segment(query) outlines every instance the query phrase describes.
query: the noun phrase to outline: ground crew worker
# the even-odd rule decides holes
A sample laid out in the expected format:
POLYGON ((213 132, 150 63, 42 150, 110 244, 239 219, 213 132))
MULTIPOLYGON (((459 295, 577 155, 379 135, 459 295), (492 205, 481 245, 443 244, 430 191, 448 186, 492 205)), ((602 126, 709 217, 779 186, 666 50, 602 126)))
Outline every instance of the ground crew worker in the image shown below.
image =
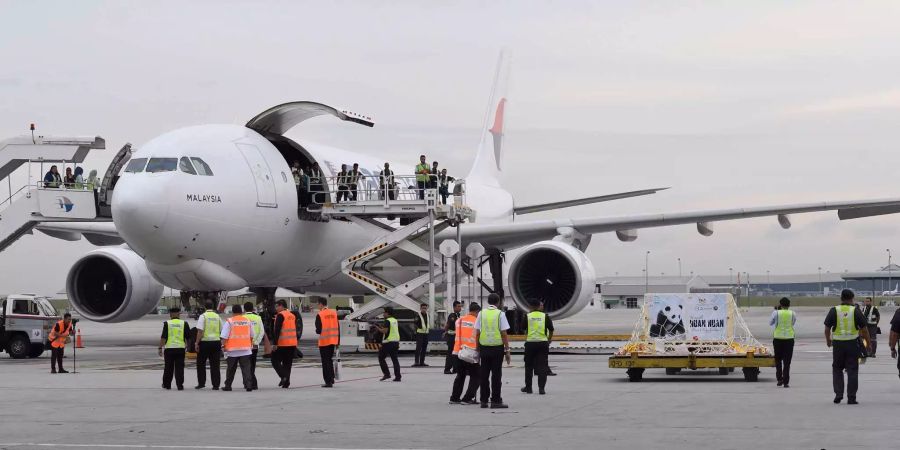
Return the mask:
POLYGON ((897 366, 898 372, 898 376, 900 376, 900 358, 898 358, 898 349, 897 345, 900 340, 900 309, 897 309, 890 323, 891 325, 891 329, 889 335, 889 346, 891 349, 891 356, 898 360, 897 366))
POLYGON ((220 335, 222 326, 222 321, 212 302, 206 302, 205 307, 205 312, 199 316, 197 326, 197 336, 195 340, 195 351, 197 355, 196 365, 197 375, 197 384, 194 389, 204 389, 206 381, 206 366, 208 360, 212 390, 218 390, 220 385, 221 373, 220 365, 221 345, 220 335))
POLYGON ((506 316, 499 308, 500 299, 499 295, 492 293, 488 297, 489 307, 480 312, 475 323, 476 337, 479 348, 480 360, 480 402, 482 408, 488 408, 488 399, 491 403, 490 407, 494 409, 508 408, 508 405, 503 402, 501 394, 502 378, 502 365, 504 357, 510 364, 510 357, 507 331, 510 327, 506 316))
POLYGON ((868 356, 874 358, 876 357, 877 347, 877 336, 879 333, 880 311, 873 303, 872 297, 866 297, 863 309, 863 314, 866 319, 867 328, 870 339, 870 352, 868 356))
POLYGON ((860 310, 853 305, 854 292, 845 288, 841 293, 841 304, 831 309, 828 313, 824 322, 826 345, 833 348, 833 386, 835 394, 834 403, 839 403, 843 400, 844 388, 843 370, 847 371, 847 382, 846 391, 849 404, 857 404, 856 395, 858 387, 858 360, 861 355, 858 339, 860 335, 867 343, 869 338, 864 315, 860 310))
POLYGON ((430 327, 429 319, 428 315, 427 304, 421 304, 419 312, 416 321, 416 327, 415 340, 416 344, 415 351, 415 359, 412 367, 429 367, 425 362, 425 357, 427 353, 428 339, 428 335, 430 327))
POLYGON ((274 332, 276 349, 274 351, 271 358, 273 367, 280 378, 279 386, 286 389, 289 389, 293 361, 296 354, 298 341, 297 337, 296 320, 296 316, 287 309, 287 304, 285 300, 278 300, 276 303, 276 310, 277 314, 275 320, 274 332))
POLYGON ((238 365, 240 365, 244 389, 249 392, 253 391, 250 361, 254 337, 253 326, 250 320, 243 316, 241 305, 232 305, 232 316, 223 325, 220 337, 223 341, 226 358, 226 378, 222 391, 230 391, 238 365))
POLYGON ((250 359, 250 369, 252 382, 251 385, 254 390, 258 390, 258 381, 255 375, 256 364, 258 357, 258 352, 260 343, 264 344, 264 354, 270 354, 270 343, 264 329, 262 318, 254 312, 254 306, 252 302, 245 302, 244 307, 245 312, 244 317, 251 321, 253 329, 254 335, 252 353, 250 359))
POLYGON ((383 375, 380 381, 385 381, 391 378, 386 361, 386 357, 390 356, 393 366, 395 383, 401 381, 400 367, 398 359, 398 354, 400 338, 398 324, 397 320, 394 316, 394 311, 392 307, 384 307, 384 313, 385 321, 383 326, 375 325, 378 330, 384 336, 378 357, 379 362, 383 375))
POLYGON ((394 174, 390 168, 389 163, 385 162, 384 165, 384 169, 380 172, 379 183, 380 199, 384 201, 386 191, 389 200, 395 200, 395 191, 396 193, 394 174))
POLYGON ((417 188, 418 199, 424 200, 425 194, 425 189, 428 189, 430 174, 430 168, 426 161, 426 155, 420 155, 420 163, 415 168, 417 188))
POLYGON ((362 178, 362 174, 359 170, 359 163, 354 163, 352 168, 349 172, 348 179, 349 182, 348 185, 350 192, 350 199, 353 201, 357 201, 358 190, 358 186, 362 178))
POLYGON ((450 195, 449 188, 449 183, 454 181, 455 179, 447 175, 447 169, 442 169, 438 177, 439 192, 441 199, 442 204, 447 205, 447 199, 450 195))
POLYGON ((169 310, 170 315, 170 319, 164 323, 159 345, 158 352, 159 356, 164 357, 164 367, 162 384, 162 388, 167 389, 171 389, 173 375, 176 383, 177 390, 183 390, 185 353, 186 343, 189 339, 189 330, 187 324, 179 318, 180 314, 180 308, 174 307, 169 310))
MULTIPOLYGON (((477 404, 476 396, 480 382, 478 363, 471 363, 457 358, 457 368, 450 399, 450 404, 477 404), (468 387, 464 395, 460 399, 467 376, 469 378, 468 387)), ((457 319, 456 324, 456 332, 454 343, 453 354, 457 356, 464 346, 477 351, 475 324, 480 307, 477 303, 471 302, 466 315, 457 319)))
POLYGON ((71 341, 71 336, 73 328, 72 321, 70 313, 65 313, 62 320, 58 321, 54 326, 51 331, 48 338, 51 344, 51 374, 57 373, 57 365, 59 373, 69 373, 63 367, 63 360, 65 347, 67 343, 71 341))
POLYGON ((438 166, 438 162, 434 161, 430 170, 429 181, 429 189, 438 189, 438 177, 440 173, 438 166))
POLYGON ((318 300, 319 311, 315 322, 316 332, 319 336, 318 343, 322 365, 324 384, 320 387, 327 388, 332 388, 335 381, 334 365, 333 360, 336 350, 340 344, 340 333, 338 320, 336 311, 327 307, 327 299, 321 296, 318 300))
POLYGON ((531 304, 531 311, 527 316, 527 331, 524 360, 525 366, 525 386, 520 390, 531 395, 533 374, 537 374, 539 394, 544 395, 549 367, 548 363, 549 347, 554 331, 553 325, 549 316, 543 312, 543 302, 534 299, 531 304))
POLYGON ((786 296, 780 299, 778 309, 774 310, 769 321, 770 326, 774 326, 773 340, 773 344, 776 372, 777 386, 789 387, 790 375, 790 368, 794 345, 796 314, 790 308, 790 301, 786 296))
POLYGON ((326 196, 317 196, 317 193, 324 191, 324 186, 323 173, 318 163, 319 162, 314 162, 310 169, 308 178, 309 188, 309 204, 321 206, 326 200, 326 196))
POLYGON ((347 168, 347 164, 341 164, 341 171, 337 174, 336 179, 337 188, 338 190, 336 203, 340 203, 342 199, 349 200, 349 188, 350 174, 347 168))
POLYGON ((449 314, 445 325, 443 334, 446 340, 447 346, 447 354, 445 360, 444 374, 451 374, 456 372, 457 368, 457 360, 454 356, 453 350, 455 345, 456 331, 456 321, 459 319, 462 306, 461 302, 457 301, 453 301, 453 312, 449 314))

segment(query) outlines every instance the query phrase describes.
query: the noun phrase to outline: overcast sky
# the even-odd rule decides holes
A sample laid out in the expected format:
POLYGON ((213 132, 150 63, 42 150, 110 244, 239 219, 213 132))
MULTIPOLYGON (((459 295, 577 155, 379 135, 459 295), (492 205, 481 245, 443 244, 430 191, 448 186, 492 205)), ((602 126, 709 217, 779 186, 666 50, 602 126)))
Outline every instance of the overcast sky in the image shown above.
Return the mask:
MULTIPOLYGON (((0 138, 23 134, 31 121, 46 135, 102 135, 109 146, 86 164, 102 173, 115 151, 127 141, 138 145, 170 129, 202 123, 243 123, 272 105, 295 100, 315 100, 376 116, 374 130, 320 117, 288 134, 388 157, 414 159, 423 150, 458 174, 467 172, 476 148, 498 50, 511 48, 513 65, 504 160, 504 182, 520 205, 657 186, 673 188, 654 196, 519 217, 585 217, 900 196, 900 139, 900 2, 830 1, 786 2, 375 2, 127 2, 0 2, 0 138)), ((898 215, 840 223, 833 212, 795 217, 793 229, 782 231, 774 218, 717 224, 714 237, 701 237, 692 226, 642 230, 636 243, 619 243, 613 235, 596 235, 589 250, 599 275, 641 274, 646 250, 651 250, 650 273, 677 274, 677 258, 683 258, 684 273, 728 274, 728 268, 755 273, 806 273, 871 269, 886 263, 886 248, 899 247, 898 215)), ((0 293, 60 290, 70 264, 91 246, 55 240, 39 234, 25 237, 0 255, 0 293)))

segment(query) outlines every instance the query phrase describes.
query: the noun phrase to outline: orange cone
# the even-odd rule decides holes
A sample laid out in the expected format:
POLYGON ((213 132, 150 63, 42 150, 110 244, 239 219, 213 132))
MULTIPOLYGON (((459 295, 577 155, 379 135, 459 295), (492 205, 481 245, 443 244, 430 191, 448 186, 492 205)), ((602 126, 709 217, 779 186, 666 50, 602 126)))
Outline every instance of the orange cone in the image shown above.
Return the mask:
POLYGON ((81 330, 79 330, 77 331, 76 340, 76 348, 84 348, 83 342, 82 339, 81 330))

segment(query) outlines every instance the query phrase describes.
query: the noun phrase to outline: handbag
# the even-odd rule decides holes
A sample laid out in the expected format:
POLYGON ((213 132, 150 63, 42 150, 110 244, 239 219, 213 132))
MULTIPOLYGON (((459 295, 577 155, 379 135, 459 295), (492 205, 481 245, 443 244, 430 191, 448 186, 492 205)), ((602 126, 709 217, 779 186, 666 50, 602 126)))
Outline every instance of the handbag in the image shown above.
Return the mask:
POLYGON ((479 363, 480 359, 479 353, 476 349, 466 346, 462 346, 458 354, 458 358, 463 361, 471 364, 475 364, 479 363))

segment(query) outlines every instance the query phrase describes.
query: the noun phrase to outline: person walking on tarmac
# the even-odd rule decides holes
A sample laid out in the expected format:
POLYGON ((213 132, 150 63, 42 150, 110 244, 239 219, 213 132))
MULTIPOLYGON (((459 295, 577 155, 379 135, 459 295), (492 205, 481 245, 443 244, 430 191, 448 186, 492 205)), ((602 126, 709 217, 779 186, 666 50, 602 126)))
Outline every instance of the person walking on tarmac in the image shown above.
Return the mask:
POLYGON ((531 311, 527 316, 527 331, 524 360, 525 366, 525 386, 520 390, 531 395, 533 375, 537 373, 539 394, 544 395, 549 367, 548 363, 549 347, 554 331, 553 325, 549 316, 543 312, 543 302, 534 299, 531 303, 531 311))
POLYGON ((197 326, 197 333, 194 346, 197 354, 196 366, 197 374, 197 384, 194 389, 204 389, 206 382, 206 366, 208 360, 212 390, 218 390, 220 385, 221 373, 220 365, 221 349, 220 335, 222 326, 222 321, 212 302, 206 302, 204 313, 199 316, 197 326))
POLYGON ((385 381, 391 378, 386 361, 387 356, 391 357, 394 373, 394 382, 401 382, 400 364, 399 366, 398 354, 400 338, 399 331, 398 322, 394 315, 394 311, 392 307, 384 307, 384 313, 385 321, 383 326, 375 325, 379 332, 384 336, 378 356, 380 367, 383 373, 383 376, 380 381, 385 381))
POLYGON ((270 354, 270 343, 264 329, 262 318, 254 312, 254 304, 251 302, 244 302, 244 315, 252 324, 254 335, 252 353, 250 359, 250 369, 252 382, 251 385, 254 390, 258 390, 258 381, 255 374, 256 365, 258 357, 259 346, 262 342, 264 346, 264 354, 270 354))
POLYGON ((443 334, 446 340, 447 346, 447 354, 445 360, 444 374, 452 374, 456 372, 457 368, 457 360, 453 353, 456 337, 456 321, 459 319, 462 306, 461 302, 457 301, 453 301, 453 312, 449 314, 445 325, 443 334))
POLYGON ((463 347, 477 351, 475 324, 480 307, 477 303, 471 302, 468 309, 468 314, 457 319, 456 324, 456 333, 454 341, 453 355, 456 360, 456 376, 454 380, 449 404, 477 404, 476 396, 480 382, 478 363, 471 363, 458 358, 459 354, 463 347), (465 395, 461 397, 467 376, 469 378, 468 385, 465 395))
POLYGON ((425 190, 428 188, 429 184, 431 170, 426 161, 426 155, 420 155, 420 163, 415 168, 418 200, 424 200, 425 196, 425 190))
POLYGON ((187 324, 179 318, 180 314, 180 308, 174 307, 169 310, 170 320, 164 322, 158 349, 158 354, 164 358, 164 367, 162 384, 162 388, 170 390, 173 376, 178 390, 183 390, 184 374, 184 367, 186 343, 189 339, 189 330, 187 324))
POLYGON ((769 324, 774 327, 773 340, 773 344, 776 372, 777 386, 789 387, 790 375, 790 369, 794 345, 796 314, 790 308, 790 300, 786 297, 782 297, 779 302, 779 307, 772 313, 769 324))
POLYGON ((889 337, 889 346, 891 350, 891 357, 898 360, 897 366, 898 372, 898 376, 900 376, 900 358, 898 358, 898 341, 900 341, 900 309, 897 309, 894 314, 890 323, 891 327, 889 337))
POLYGON ((873 305, 872 297, 866 297, 862 310, 866 320, 867 328, 870 339, 870 352, 868 356, 874 358, 876 357, 877 347, 877 336, 879 332, 880 313, 877 307, 873 305))
POLYGON ((510 327, 505 314, 499 309, 500 299, 499 295, 492 293, 488 297, 489 306, 478 314, 475 325, 477 342, 479 347, 480 361, 480 402, 482 408, 488 408, 488 400, 490 399, 492 409, 499 409, 508 408, 508 405, 503 402, 501 394, 502 378, 502 365, 504 357, 509 365, 511 361, 507 332, 510 327))
POLYGON ((427 304, 421 304, 416 321, 416 328, 415 339, 416 343, 415 352, 415 360, 412 367, 429 367, 425 362, 425 358, 427 353, 428 339, 428 335, 430 327, 427 304))
POLYGON ((249 392, 253 391, 250 361, 254 337, 253 326, 250 320, 243 316, 241 305, 232 305, 232 317, 225 322, 222 328, 221 335, 226 357, 226 377, 222 391, 230 391, 238 365, 240 366, 244 389, 249 392))
POLYGON ((847 380, 846 391, 849 404, 857 404, 856 396, 858 387, 858 369, 859 359, 862 355, 858 339, 861 335, 865 342, 869 341, 865 318, 860 310, 853 305, 854 292, 845 288, 841 293, 841 304, 830 309, 824 322, 825 328, 824 332, 827 347, 833 347, 833 363, 832 367, 833 379, 833 386, 835 394, 834 403, 838 404, 842 401, 844 393, 844 369, 847 373, 847 380))
POLYGON ((63 360, 65 347, 68 342, 71 342, 71 336, 73 328, 71 314, 65 313, 62 320, 58 321, 52 329, 49 335, 49 339, 51 346, 51 374, 57 373, 57 365, 59 373, 69 373, 63 367, 63 360))
POLYGON ((336 350, 340 344, 340 330, 336 311, 327 307, 327 299, 321 296, 318 300, 319 311, 316 317, 315 325, 317 334, 319 335, 318 344, 322 365, 324 384, 320 387, 327 388, 332 388, 335 381, 334 365, 333 360, 336 350))
POLYGON ((271 358, 273 367, 280 378, 279 386, 285 389, 289 389, 293 361, 296 354, 298 341, 297 337, 296 320, 295 315, 288 310, 286 301, 279 299, 276 303, 276 310, 277 314, 275 319, 274 332, 276 349, 274 351, 271 358))

